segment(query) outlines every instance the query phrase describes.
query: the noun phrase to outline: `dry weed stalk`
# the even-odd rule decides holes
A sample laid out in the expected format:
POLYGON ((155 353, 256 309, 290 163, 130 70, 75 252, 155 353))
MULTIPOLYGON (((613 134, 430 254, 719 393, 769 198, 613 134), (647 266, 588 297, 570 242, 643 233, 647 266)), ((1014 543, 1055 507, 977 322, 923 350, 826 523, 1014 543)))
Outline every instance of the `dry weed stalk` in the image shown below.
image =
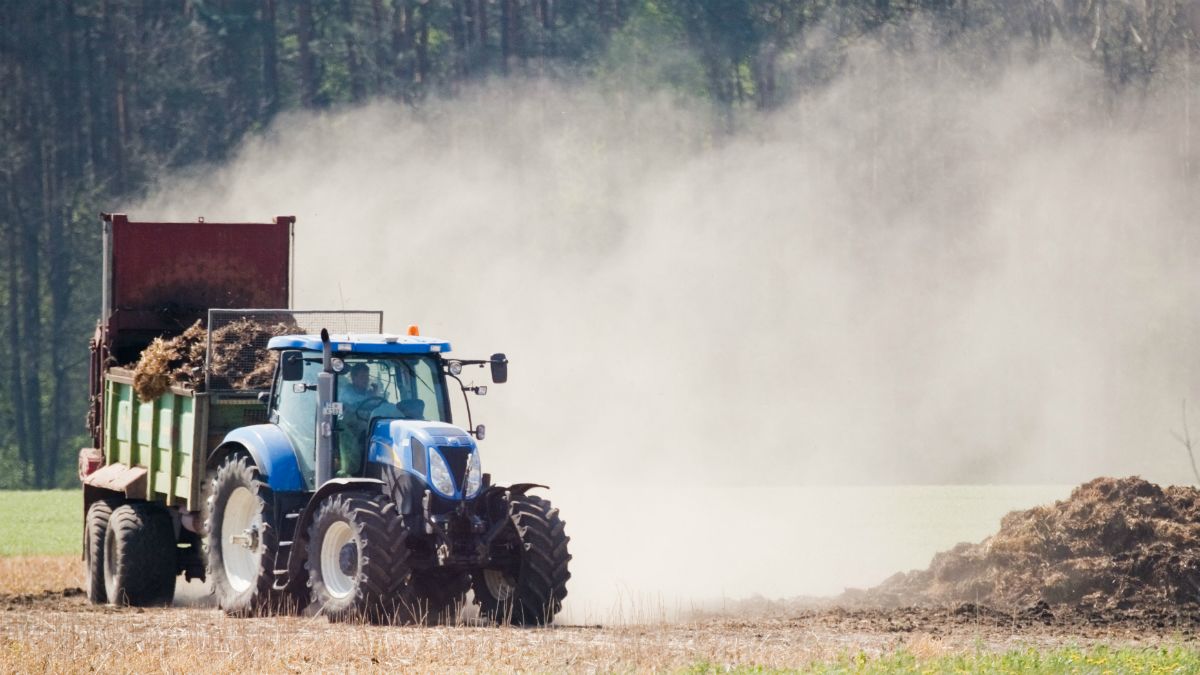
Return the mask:
POLYGON ((1192 443, 1187 417, 1187 402, 1185 398, 1182 402, 1182 413, 1183 433, 1172 432, 1172 434, 1184 447, 1188 455, 1192 472, 1197 484, 1200 485, 1200 470, 1198 470, 1192 443))

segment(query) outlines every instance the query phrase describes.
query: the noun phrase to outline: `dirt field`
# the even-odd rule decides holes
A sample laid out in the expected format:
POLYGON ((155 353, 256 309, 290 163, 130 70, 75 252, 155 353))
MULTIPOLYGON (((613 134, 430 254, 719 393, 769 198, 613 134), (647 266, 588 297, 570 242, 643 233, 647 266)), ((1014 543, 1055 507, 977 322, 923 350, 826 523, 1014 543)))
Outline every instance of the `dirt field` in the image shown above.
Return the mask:
POLYGON ((637 671, 740 667, 798 668, 859 654, 878 656, 902 650, 921 659, 956 654, 1099 645, 1122 647, 1182 646, 1196 650, 1200 613, 1057 616, 1042 610, 1011 615, 968 606, 940 609, 806 609, 777 607, 761 611, 744 610, 741 616, 715 616, 669 624, 609 626, 557 626, 546 629, 517 629, 488 626, 396 627, 334 625, 321 617, 233 619, 205 606, 139 610, 91 606, 82 595, 81 563, 74 557, 0 559, 0 652, 4 670, 30 671, 273 671, 401 669, 472 671, 637 671))

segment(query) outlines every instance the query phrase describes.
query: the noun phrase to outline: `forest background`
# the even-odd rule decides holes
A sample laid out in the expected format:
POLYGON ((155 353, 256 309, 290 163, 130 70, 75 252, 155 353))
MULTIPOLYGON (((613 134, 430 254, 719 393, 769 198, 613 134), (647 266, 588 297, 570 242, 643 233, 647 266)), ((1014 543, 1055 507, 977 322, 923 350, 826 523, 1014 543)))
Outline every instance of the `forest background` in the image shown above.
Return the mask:
MULTIPOLYGON (((1200 2, 1179 0, 381 0, 0 0, 0 439, 0 488, 70 486, 75 477, 75 451, 86 442, 88 342, 94 332, 100 293, 100 211, 129 203, 145 193, 165 174, 221 163, 247 136, 264 131, 280 114, 296 110, 333 110, 384 97, 415 108, 483 81, 502 86, 537 79, 589 83, 625 97, 669 95, 710 111, 705 143, 717 144, 754 116, 819 91, 848 67, 851 46, 867 41, 899 55, 932 45, 955 55, 980 78, 996 77, 1006 63, 1035 60, 1052 49, 1099 73, 1107 85, 1103 98, 1079 100, 1081 114, 1136 106, 1167 86, 1190 86, 1200 30, 1200 2)), ((1179 156, 1191 178, 1190 149, 1179 156)))

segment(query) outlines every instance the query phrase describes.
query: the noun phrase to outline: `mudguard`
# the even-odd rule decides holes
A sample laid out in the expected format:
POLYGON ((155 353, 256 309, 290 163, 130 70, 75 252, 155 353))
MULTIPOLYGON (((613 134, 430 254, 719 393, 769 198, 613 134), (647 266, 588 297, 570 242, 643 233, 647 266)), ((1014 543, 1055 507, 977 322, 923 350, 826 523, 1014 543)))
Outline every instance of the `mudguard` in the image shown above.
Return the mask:
POLYGON ((264 474, 271 489, 277 492, 301 491, 306 489, 293 446, 290 440, 280 428, 271 424, 259 424, 235 429, 227 434, 217 449, 213 452, 210 462, 219 462, 233 447, 242 446, 249 452, 260 472, 264 474))
POLYGON ((515 494, 523 495, 530 489, 538 488, 549 489, 549 486, 535 483, 520 483, 509 486, 506 488, 510 493, 515 494))

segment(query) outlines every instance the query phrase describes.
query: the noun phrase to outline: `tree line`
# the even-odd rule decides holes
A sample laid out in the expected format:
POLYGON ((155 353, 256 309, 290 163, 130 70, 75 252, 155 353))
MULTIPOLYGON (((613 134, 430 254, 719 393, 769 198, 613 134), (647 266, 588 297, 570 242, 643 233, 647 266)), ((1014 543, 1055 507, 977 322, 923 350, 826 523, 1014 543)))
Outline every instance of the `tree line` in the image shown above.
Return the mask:
POLYGON ((88 347, 99 304, 99 211, 133 199, 155 176, 199 162, 219 162, 248 134, 263 129, 283 111, 329 108, 385 96, 417 107, 431 94, 449 94, 474 81, 507 77, 600 78, 647 88, 668 88, 713 106, 719 134, 739 110, 771 109, 835 78, 851 45, 866 37, 898 51, 914 48, 919 32, 937 45, 959 45, 999 61, 1054 48, 1069 50, 1103 74, 1117 96, 1138 96, 1178 58, 1191 62, 1200 30, 1200 3, 1180 0, 782 0, 55 0, 51 2, 0 0, 0 263, 0 346, 0 487, 53 487, 73 484, 75 450, 84 442, 88 347))

